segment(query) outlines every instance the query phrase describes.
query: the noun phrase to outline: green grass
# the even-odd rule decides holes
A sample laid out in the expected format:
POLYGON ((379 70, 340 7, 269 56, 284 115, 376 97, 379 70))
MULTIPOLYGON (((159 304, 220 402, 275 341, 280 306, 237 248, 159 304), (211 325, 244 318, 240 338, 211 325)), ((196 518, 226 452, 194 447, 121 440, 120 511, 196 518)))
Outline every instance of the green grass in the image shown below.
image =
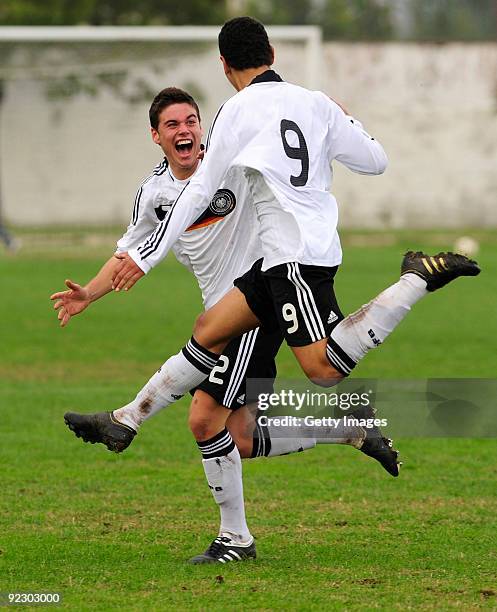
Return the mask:
MULTIPOLYGON (((497 609, 497 451, 494 440, 444 439, 398 439, 405 464, 400 479, 389 478, 375 463, 350 448, 325 446, 299 455, 244 462, 244 481, 249 525, 258 539, 258 560, 254 563, 201 567, 188 566, 184 560, 207 546, 217 529, 217 510, 206 486, 198 452, 186 425, 188 405, 185 399, 147 424, 134 444, 122 455, 109 454, 103 447, 83 445, 66 431, 60 415, 69 408, 85 411, 114 408, 130 398, 160 363, 186 340, 201 302, 187 272, 169 259, 130 293, 108 296, 61 331, 47 297, 68 277, 85 282, 98 268, 106 253, 101 248, 91 254, 87 245, 80 251, 42 249, 0 259, 2 286, 0 368, 0 590, 61 591, 67 610, 263 609, 268 610, 392 609, 497 609)), ((497 370, 495 301, 497 266, 494 235, 487 236, 479 259, 485 272, 478 279, 462 280, 420 303, 381 349, 370 354, 357 370, 357 376, 401 378, 444 377, 494 377, 497 370)), ((348 247, 336 288, 343 311, 353 310, 396 279, 400 253, 411 237, 402 233, 387 246, 348 247)), ((286 349, 279 357, 280 376, 297 377, 300 372, 286 349)), ((429 245, 438 239, 427 236, 429 245)))

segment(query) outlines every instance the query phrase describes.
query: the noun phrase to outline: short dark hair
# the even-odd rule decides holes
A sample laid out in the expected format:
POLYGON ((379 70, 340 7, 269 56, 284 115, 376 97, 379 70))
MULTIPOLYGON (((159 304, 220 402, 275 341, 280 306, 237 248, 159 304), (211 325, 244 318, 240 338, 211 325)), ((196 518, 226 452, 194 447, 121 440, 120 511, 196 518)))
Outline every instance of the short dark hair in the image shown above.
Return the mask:
POLYGON ((250 17, 237 17, 226 22, 223 26, 218 37, 219 49, 220 53, 225 59, 228 65, 233 68, 239 70, 250 68, 255 68, 273 63, 273 56, 267 33, 262 23, 250 17))
POLYGON ((159 116, 163 109, 171 105, 186 103, 190 105, 195 109, 199 123, 200 121, 200 113, 198 105, 192 96, 183 90, 175 87, 169 87, 160 91, 155 97, 149 110, 150 126, 157 130, 159 122, 159 116))

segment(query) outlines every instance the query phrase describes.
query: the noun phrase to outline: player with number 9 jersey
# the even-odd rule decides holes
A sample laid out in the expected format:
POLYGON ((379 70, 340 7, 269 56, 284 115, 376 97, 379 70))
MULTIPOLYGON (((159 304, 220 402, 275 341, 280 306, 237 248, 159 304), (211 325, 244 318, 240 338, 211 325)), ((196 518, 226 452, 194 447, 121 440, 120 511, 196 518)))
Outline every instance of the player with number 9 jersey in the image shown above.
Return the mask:
POLYGON ((386 157, 381 145, 364 131, 360 123, 345 114, 339 106, 324 94, 284 82, 273 70, 267 70, 224 104, 214 120, 207 141, 207 151, 204 163, 173 206, 169 216, 150 239, 128 253, 143 271, 147 272, 162 259, 180 235, 203 211, 231 168, 243 168, 248 179, 257 214, 263 259, 262 270, 287 262, 332 267, 340 265, 342 255, 337 229, 337 203, 330 191, 332 179, 331 162, 336 159, 355 172, 378 175, 386 167, 386 157))

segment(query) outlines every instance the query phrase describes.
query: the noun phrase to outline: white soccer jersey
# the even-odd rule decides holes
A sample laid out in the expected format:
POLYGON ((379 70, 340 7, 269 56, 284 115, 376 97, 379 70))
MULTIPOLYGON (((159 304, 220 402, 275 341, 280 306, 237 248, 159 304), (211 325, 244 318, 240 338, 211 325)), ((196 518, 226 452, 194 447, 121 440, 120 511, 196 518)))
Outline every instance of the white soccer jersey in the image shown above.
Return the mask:
POLYGON ((323 93, 311 91, 282 81, 271 69, 261 75, 222 106, 212 124, 207 143, 207 152, 201 168, 178 199, 168 216, 145 243, 130 251, 130 255, 141 269, 147 272, 162 259, 180 235, 204 209, 230 168, 245 168, 257 213, 264 260, 263 269, 291 261, 322 266, 335 266, 341 262, 341 249, 337 231, 337 202, 330 192, 332 178, 331 161, 337 160, 355 172, 366 174, 378 174, 384 171, 387 162, 383 147, 365 132, 360 123, 345 114, 339 106, 323 93))
MULTIPOLYGON (((178 260, 189 268, 196 276, 206 308, 212 307, 233 285, 233 280, 250 268, 254 261, 262 256, 257 231, 257 221, 255 211, 252 206, 243 206, 243 201, 249 196, 247 183, 240 168, 234 168, 226 174, 224 181, 204 210, 178 239, 172 248, 178 260)), ((126 232, 117 244, 117 252, 124 252, 134 248, 150 236, 165 217, 178 196, 189 181, 175 179, 165 159, 142 184, 136 195, 132 219, 126 232)))

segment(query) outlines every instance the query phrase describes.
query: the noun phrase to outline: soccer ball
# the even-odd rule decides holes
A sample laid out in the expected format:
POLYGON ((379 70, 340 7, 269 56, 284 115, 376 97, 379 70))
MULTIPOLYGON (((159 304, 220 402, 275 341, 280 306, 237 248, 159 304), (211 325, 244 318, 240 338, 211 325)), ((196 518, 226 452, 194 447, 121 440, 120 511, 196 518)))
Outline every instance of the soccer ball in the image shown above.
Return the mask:
POLYGON ((473 257, 478 254, 479 248, 479 244, 477 240, 471 237, 467 236, 462 236, 457 238, 454 244, 454 251, 461 254, 465 255, 469 257, 473 257))

